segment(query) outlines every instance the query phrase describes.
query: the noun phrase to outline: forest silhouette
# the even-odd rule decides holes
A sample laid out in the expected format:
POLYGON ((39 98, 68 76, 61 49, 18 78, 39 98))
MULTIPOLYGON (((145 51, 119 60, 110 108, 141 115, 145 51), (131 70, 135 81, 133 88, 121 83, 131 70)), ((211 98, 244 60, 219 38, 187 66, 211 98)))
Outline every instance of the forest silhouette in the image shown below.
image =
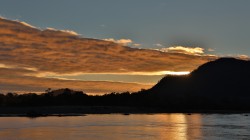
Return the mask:
POLYGON ((9 93, 5 94, 0 94, 0 104, 1 108, 8 107, 31 107, 54 106, 79 106, 90 107, 96 106, 119 107, 142 108, 150 110, 150 112, 162 112, 204 112, 213 110, 244 111, 250 111, 250 61, 231 58, 220 58, 202 65, 188 75, 178 76, 168 75, 161 79, 156 85, 149 89, 131 93, 127 92, 119 93, 113 93, 102 95, 88 95, 81 91, 75 91, 67 88, 56 90, 47 89, 45 93, 39 95, 34 93, 22 94, 9 93))

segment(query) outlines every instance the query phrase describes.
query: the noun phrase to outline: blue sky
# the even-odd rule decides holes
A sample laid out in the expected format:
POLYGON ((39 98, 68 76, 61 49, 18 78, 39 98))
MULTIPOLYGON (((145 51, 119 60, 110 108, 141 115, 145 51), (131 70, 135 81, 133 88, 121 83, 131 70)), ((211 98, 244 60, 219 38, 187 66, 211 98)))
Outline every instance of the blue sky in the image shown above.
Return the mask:
POLYGON ((250 20, 249 16, 250 10, 250 1, 244 0, 196 0, 174 0, 170 1, 164 0, 104 0, 39 0, 27 0, 23 1, 17 0, 1 0, 0 5, 0 15, 9 19, 17 19, 42 28, 51 27, 59 29, 68 29, 73 30, 86 37, 103 39, 106 38, 112 38, 119 39, 124 38, 133 40, 134 43, 143 44, 139 47, 146 48, 155 48, 154 44, 161 44, 166 47, 180 45, 190 47, 198 47, 214 49, 216 51, 210 53, 225 55, 231 54, 234 55, 243 54, 250 55, 249 39, 250 29, 250 20))

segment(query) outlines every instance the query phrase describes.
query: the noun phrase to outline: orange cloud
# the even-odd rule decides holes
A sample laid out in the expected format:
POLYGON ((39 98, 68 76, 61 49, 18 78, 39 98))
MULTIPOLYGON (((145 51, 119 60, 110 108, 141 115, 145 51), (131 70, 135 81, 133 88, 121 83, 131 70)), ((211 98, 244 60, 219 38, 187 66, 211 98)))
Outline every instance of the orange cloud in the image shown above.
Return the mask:
POLYGON ((99 83, 89 82, 93 85, 89 85, 82 81, 74 81, 46 78, 42 76, 38 77, 39 74, 48 73, 53 73, 56 75, 64 74, 87 73, 139 73, 137 72, 149 73, 163 71, 190 71, 196 68, 200 65, 217 57, 213 56, 205 56, 195 55, 200 52, 197 52, 185 49, 169 48, 167 52, 163 52, 154 50, 134 48, 124 46, 124 44, 133 43, 133 41, 129 39, 114 40, 110 39, 108 41, 81 37, 74 31, 50 29, 42 30, 26 23, 18 21, 13 21, 1 18, 0 19, 0 69, 6 69, 1 74, 1 82, 0 86, 6 84, 1 87, 9 87, 11 84, 14 87, 39 87, 36 89, 52 87, 62 88, 59 86, 73 88, 87 87, 82 89, 92 92, 95 90, 106 91, 106 87, 115 91, 119 89, 125 90, 125 87, 129 90, 132 90, 145 87, 133 84, 129 84, 129 86, 125 86, 124 83, 114 83, 110 82, 108 85, 111 85, 115 87, 106 86, 107 83, 99 83), (15 71, 13 76, 8 76, 13 68, 15 71), (181 51, 188 52, 190 53, 177 53, 181 51), (99 85, 101 86, 95 86, 95 84, 99 85))
POLYGON ((113 92, 121 92, 128 91, 132 92, 134 91, 138 91, 142 89, 147 89, 151 87, 152 85, 147 84, 127 83, 119 82, 97 81, 90 81, 70 80, 66 80, 50 78, 27 76, 35 72, 29 70, 19 69, 13 68, 15 69, 0 68, 0 84, 1 92, 10 92, 8 91, 17 92, 40 92, 44 91, 48 88, 56 89, 63 88, 69 88, 77 90, 81 90, 89 94, 101 94, 113 92))
MULTIPOLYGON (((132 48, 108 41, 80 37, 68 32, 64 32, 59 30, 50 30, 52 29, 41 30, 27 26, 19 22, 4 19, 0 19, 0 38, 1 36, 0 45, 0 63, 3 64, 18 67, 36 68, 39 72, 70 73, 78 73, 76 72, 88 73, 133 72, 169 71, 190 71, 194 69, 199 65, 215 58, 206 56, 202 57, 194 55, 188 54, 160 52, 153 50, 132 48)), ((126 41, 119 41, 122 42, 131 42, 128 40, 126 41)))

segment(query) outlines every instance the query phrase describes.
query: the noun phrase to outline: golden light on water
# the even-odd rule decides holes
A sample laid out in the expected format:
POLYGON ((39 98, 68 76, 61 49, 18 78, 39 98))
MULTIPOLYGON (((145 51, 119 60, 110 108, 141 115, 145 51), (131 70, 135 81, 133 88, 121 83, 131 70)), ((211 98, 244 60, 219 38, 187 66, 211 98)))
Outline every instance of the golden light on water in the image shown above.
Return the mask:
POLYGON ((95 140, 97 136, 99 138, 112 140, 121 139, 145 139, 168 140, 185 140, 202 139, 204 135, 202 132, 202 115, 198 114, 187 115, 185 114, 155 114, 151 115, 143 114, 133 114, 129 115, 111 114, 102 115, 89 115, 82 117, 43 117, 35 119, 31 119, 24 117, 5 117, 0 120, 1 128, 14 128, 12 129, 3 129, 3 131, 0 131, 0 137, 3 139, 9 138, 10 139, 14 139, 18 137, 26 139, 36 139, 41 140, 45 137, 48 139, 59 139, 63 140, 68 139, 84 139, 95 140), (54 133, 55 128, 58 133, 54 133), (25 125, 26 127, 22 127, 25 125))
POLYGON ((161 115, 157 115, 157 119, 165 123, 165 125, 163 131, 161 131, 160 136, 160 138, 166 139, 179 140, 187 140, 200 138, 202 135, 201 128, 200 128, 202 124, 201 120, 201 116, 198 114, 189 115, 183 114, 169 114, 167 115, 163 114, 161 115), (169 127, 170 126, 172 127, 169 127), (196 127, 193 127, 194 126, 196 127))

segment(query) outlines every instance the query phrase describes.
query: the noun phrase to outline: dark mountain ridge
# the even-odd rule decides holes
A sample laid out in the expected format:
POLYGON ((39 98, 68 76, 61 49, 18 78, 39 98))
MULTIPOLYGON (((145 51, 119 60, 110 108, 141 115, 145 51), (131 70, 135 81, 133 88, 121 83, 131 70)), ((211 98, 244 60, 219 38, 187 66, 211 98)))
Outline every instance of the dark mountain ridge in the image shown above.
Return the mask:
POLYGON ((250 88, 249 84, 250 78, 250 61, 237 59, 233 58, 221 58, 202 65, 188 75, 184 76, 167 76, 162 79, 153 87, 147 91, 147 92, 153 96, 160 98, 164 106, 172 107, 183 108, 183 106, 194 109, 202 109, 207 108, 211 109, 244 108, 250 108, 250 88))

